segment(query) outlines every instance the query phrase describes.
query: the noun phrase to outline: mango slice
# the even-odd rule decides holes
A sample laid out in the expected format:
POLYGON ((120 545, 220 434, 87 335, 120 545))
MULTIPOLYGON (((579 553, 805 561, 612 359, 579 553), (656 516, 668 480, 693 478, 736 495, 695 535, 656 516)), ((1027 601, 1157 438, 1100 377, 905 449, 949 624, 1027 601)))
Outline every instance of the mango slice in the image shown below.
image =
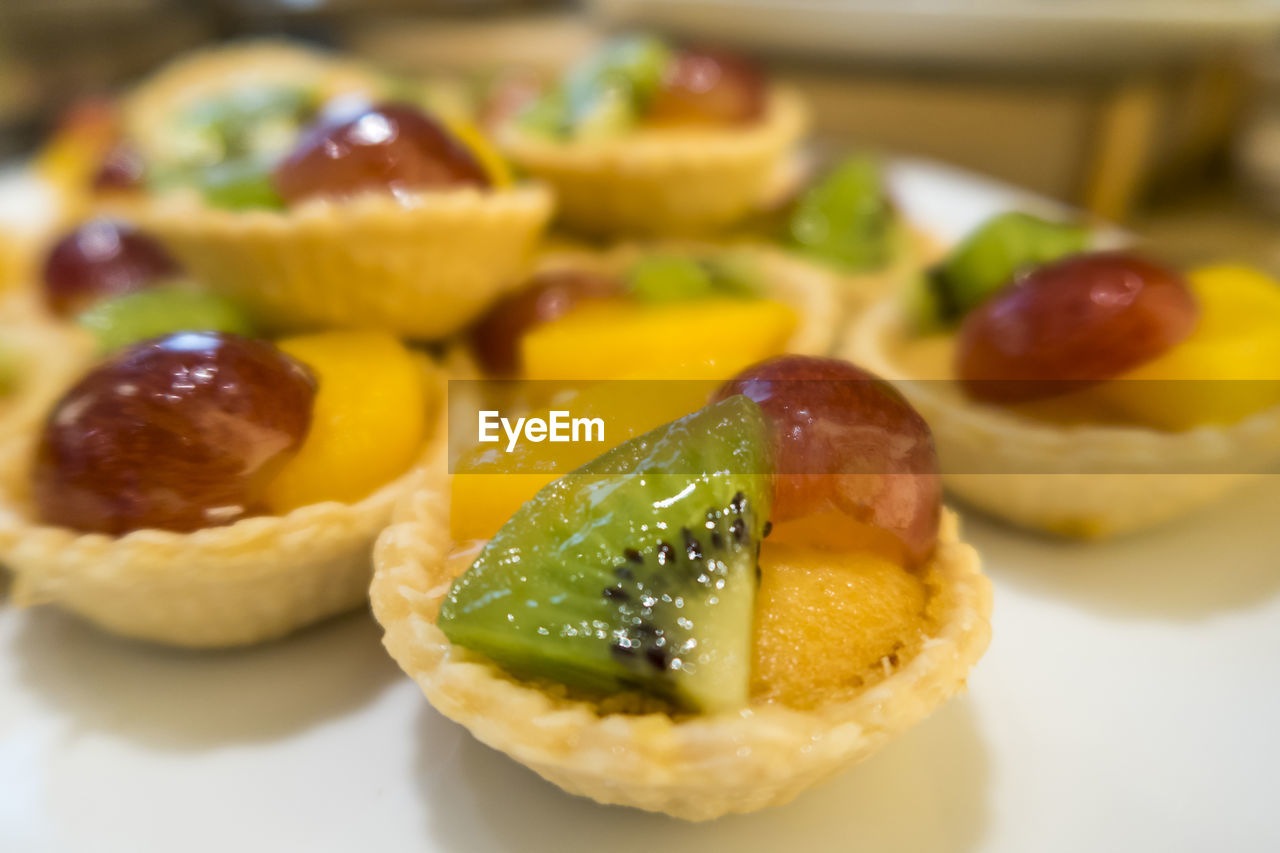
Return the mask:
POLYGON ((1159 358, 1097 389, 1112 405, 1136 422, 1169 431, 1181 431, 1204 425, 1227 425, 1280 403, 1280 283, 1255 269, 1236 265, 1218 265, 1195 270, 1187 277, 1200 305, 1201 317, 1191 337, 1159 358))
POLYGON ((634 374, 636 364, 644 364, 649 378, 728 377, 751 364, 782 352, 798 324, 796 315, 787 305, 767 300, 712 298, 662 304, 638 305, 627 302, 588 302, 561 318, 533 329, 520 343, 526 379, 610 379, 634 374))
POLYGON ((403 344, 387 333, 342 331, 303 335, 278 341, 279 348, 308 366, 317 377, 318 387, 310 430, 299 453, 289 461, 268 487, 266 501, 271 511, 282 514, 301 506, 330 500, 356 502, 407 471, 421 451, 427 429, 430 401, 421 364, 403 344))

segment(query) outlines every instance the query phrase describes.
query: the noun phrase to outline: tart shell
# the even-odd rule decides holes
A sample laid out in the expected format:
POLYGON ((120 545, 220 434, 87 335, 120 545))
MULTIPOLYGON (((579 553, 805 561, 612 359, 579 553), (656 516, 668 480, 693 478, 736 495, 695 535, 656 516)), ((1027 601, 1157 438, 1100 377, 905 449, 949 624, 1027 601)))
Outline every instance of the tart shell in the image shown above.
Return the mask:
POLYGON ((896 241, 896 247, 890 262, 882 268, 863 272, 844 272, 831 267, 831 274, 835 279, 841 305, 841 323, 843 327, 880 300, 896 292, 907 281, 934 262, 939 256, 939 244, 930 234, 904 223, 896 241))
POLYGON ((553 198, 545 188, 533 185, 484 193, 470 188, 419 193, 403 199, 372 194, 341 201, 311 200, 287 211, 212 209, 186 193, 155 198, 135 214, 139 226, 156 234, 194 278, 242 303, 277 331, 335 327, 378 327, 419 339, 440 339, 464 327, 502 293, 518 284, 529 254, 550 217, 553 198))
POLYGON ((991 515, 1031 529, 1074 538, 1095 539, 1119 535, 1154 526, 1212 502, 1280 461, 1280 409, 1267 410, 1229 427, 1203 427, 1175 434, 1137 426, 1065 426, 1033 420, 995 407, 976 404, 965 398, 955 382, 911 380, 893 361, 887 341, 904 333, 900 311, 895 300, 883 300, 854 322, 843 345, 841 355, 895 383, 931 426, 940 457, 944 483, 957 497, 991 515), (1170 473, 1170 460, 1176 460, 1177 473, 1170 473))
MULTIPOLYGON (((12 600, 19 605, 56 604, 115 634, 175 646, 206 648, 240 646, 272 639, 329 616, 355 608, 364 602, 371 572, 371 545, 389 522, 397 499, 428 485, 422 464, 355 504, 327 502, 304 506, 283 516, 250 517, 227 526, 202 529, 188 534, 159 530, 138 530, 120 537, 81 533, 32 521, 26 487, 33 442, 28 440, 7 442, 0 463, 7 500, 0 508, 0 561, 13 572, 12 600)), ((442 412, 422 458, 433 458, 446 443, 442 412)), ((443 380, 435 396, 443 409, 443 380)))
POLYGON ((6 296, 0 308, 0 340, 18 362, 20 373, 18 385, 11 396, 0 400, 0 482, 9 481, 25 470, 25 461, 49 411, 57 400, 78 380, 94 359, 95 343, 91 335, 76 326, 57 322, 44 315, 33 292, 24 290, 6 296))
POLYGON ((467 727, 480 741, 505 753, 568 792, 608 804, 625 805, 696 821, 778 805, 867 757, 893 737, 917 723, 964 686, 968 672, 989 645, 991 591, 973 548, 959 542, 955 515, 945 513, 934 567, 943 604, 937 630, 915 655, 881 681, 847 699, 806 712, 777 705, 755 705, 738 712, 681 718, 663 714, 603 714, 597 706, 522 683, 483 659, 451 645, 433 621, 452 580, 445 568, 450 549, 446 487, 416 491, 400 508, 399 521, 382 534, 375 550, 375 575, 371 593, 374 614, 385 630, 384 644, 403 670, 416 680, 436 710, 467 727))
POLYGON ((790 147, 800 138, 807 124, 806 109, 796 93, 775 89, 763 120, 750 127, 718 129, 643 129, 615 139, 566 142, 537 138, 512 127, 500 142, 505 153, 526 172, 549 183, 556 190, 559 218, 573 229, 584 233, 604 235, 622 232, 658 236, 683 236, 706 232, 732 224, 752 211, 768 190, 772 176, 790 147))

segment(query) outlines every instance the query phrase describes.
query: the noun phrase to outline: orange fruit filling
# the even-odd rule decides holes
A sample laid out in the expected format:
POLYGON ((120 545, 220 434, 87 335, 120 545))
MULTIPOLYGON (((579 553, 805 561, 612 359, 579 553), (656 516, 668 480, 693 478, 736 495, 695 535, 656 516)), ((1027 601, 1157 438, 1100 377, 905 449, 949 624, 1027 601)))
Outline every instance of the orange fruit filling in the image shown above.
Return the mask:
POLYGON ((426 434, 430 404, 422 363, 401 343, 389 334, 374 332, 324 332, 279 340, 278 347, 312 369, 318 384, 310 429, 300 450, 270 483, 266 498, 271 511, 282 514, 298 507, 329 500, 356 502, 404 473, 421 453, 426 434))
POLYGON ((648 378, 681 378, 710 375, 727 378, 746 366, 783 352, 797 325, 797 317, 790 307, 774 301, 725 298, 711 298, 664 304, 639 305, 625 301, 595 301, 582 304, 563 317, 532 329, 521 342, 521 359, 526 379, 611 379, 634 375, 637 363, 645 365, 648 378))
POLYGON ((919 646, 926 624, 929 597, 925 582, 898 564, 872 551, 835 551, 769 541, 764 542, 760 558, 761 582, 757 595, 751 694, 754 700, 779 703, 802 709, 811 709, 881 679, 919 646))

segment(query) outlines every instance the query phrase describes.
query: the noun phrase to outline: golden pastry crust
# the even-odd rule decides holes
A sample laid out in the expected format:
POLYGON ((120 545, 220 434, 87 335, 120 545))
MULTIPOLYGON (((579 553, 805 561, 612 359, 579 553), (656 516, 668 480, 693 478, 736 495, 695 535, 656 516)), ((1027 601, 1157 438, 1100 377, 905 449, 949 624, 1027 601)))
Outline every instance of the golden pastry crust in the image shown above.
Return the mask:
POLYGON ((991 591, 974 550, 959 541, 955 515, 944 515, 939 548, 929 571, 938 581, 938 627, 916 654, 881 681, 847 699, 806 712, 778 705, 757 704, 738 712, 679 718, 663 714, 602 714, 597 706, 542 690, 511 678, 491 663, 450 644, 434 622, 437 608, 450 587, 447 485, 412 493, 397 512, 398 521, 381 535, 375 549, 375 575, 370 594, 375 615, 385 631, 384 645, 440 712, 467 727, 481 741, 504 752, 568 792, 603 802, 663 812, 688 820, 705 820, 780 804, 870 755, 894 736, 917 723, 964 686, 967 673, 989 644, 991 591))
POLYGON ((826 355, 832 351, 839 333, 842 299, 840 282, 833 280, 830 273, 785 251, 767 246, 743 247, 738 250, 751 256, 759 267, 770 297, 789 305, 797 314, 799 323, 787 346, 787 352, 805 355, 826 355))
MULTIPOLYGON (((9 303, 14 292, 22 289, 34 278, 41 240, 32 235, 15 233, 0 229, 0 302, 9 303)), ((8 317, 9 312, 7 303, 0 310, 0 318, 8 317)))
MULTIPOLYGON (((229 526, 208 528, 186 534, 157 530, 139 530, 117 538, 35 523, 25 494, 32 448, 30 441, 9 443, 0 462, 6 501, 0 508, 0 561, 13 572, 12 600, 19 605, 54 603, 116 634, 184 647, 229 647, 265 641, 363 604, 371 572, 371 545, 390 520, 395 503, 407 494, 435 485, 421 464, 356 504, 328 502, 305 506, 283 516, 249 517, 229 526)), ((447 442, 442 412, 422 458, 433 459, 447 442)), ((443 377, 433 369, 434 398, 443 409, 443 377)))
POLYGON ((185 107, 200 100, 239 88, 278 85, 297 85, 317 89, 323 99, 350 94, 374 98, 385 86, 385 79, 363 63, 283 40, 257 39, 190 52, 166 65, 138 85, 122 103, 124 133, 146 158, 167 157, 172 140, 172 121, 185 107))
POLYGON ((0 342, 18 362, 19 377, 17 386, 9 397, 0 398, 0 481, 11 480, 25 471, 25 460, 34 448, 35 441, 49 411, 57 400, 78 380, 94 359, 95 343, 90 334, 76 326, 57 322, 44 313, 33 291, 22 291, 7 296, 3 301, 3 319, 0 323, 0 342))
POLYGON ((772 174, 808 125, 806 110, 798 95, 786 90, 774 90, 763 120, 753 126, 718 129, 641 129, 612 140, 571 142, 542 139, 510 127, 500 141, 503 152, 528 173, 549 183, 556 190, 559 218, 578 231, 595 234, 631 233, 661 236, 703 233, 732 224, 749 213, 767 192, 772 174))
POLYGON ((714 244, 694 241, 663 241, 648 243, 624 243, 605 251, 564 244, 540 251, 534 267, 539 272, 563 268, 592 270, 611 275, 620 275, 630 263, 648 254, 667 252, 703 254, 725 253, 742 256, 757 266, 766 290, 765 297, 786 304, 796 312, 798 324, 787 346, 787 353, 824 356, 832 351, 841 330, 841 284, 835 274, 790 252, 765 243, 714 244))
POLYGON ((941 247, 933 236, 904 222, 896 251, 890 263, 881 269, 862 272, 845 272, 832 268, 826 268, 834 278, 841 305, 841 333, 853 319, 882 299, 898 291, 904 283, 936 261, 941 256, 941 247))
POLYGON ((904 334, 899 305, 893 299, 877 304, 851 326, 840 355, 894 382, 931 426, 939 453, 945 485, 958 497, 993 515, 1031 529, 1078 538, 1102 538, 1147 528, 1210 503, 1254 476, 1243 471, 1265 471, 1280 458, 1280 408, 1268 410, 1229 427, 1202 427, 1177 434, 1136 426, 1064 426, 1036 420, 969 401, 953 383, 911 380, 893 360, 891 342, 904 334), (1169 473, 1171 460, 1176 460, 1177 473, 1169 473))
POLYGON ((30 276, 10 289, 0 292, 0 326, 6 333, 34 326, 46 331, 68 331, 79 336, 80 331, 78 327, 57 317, 51 313, 45 304, 43 295, 39 286, 31 283, 30 276))
POLYGON ((190 194, 174 194, 154 199, 135 215, 139 226, 157 235, 195 279, 240 301, 266 323, 281 330, 327 327, 379 327, 418 339, 440 339, 464 327, 503 292, 519 284, 528 256, 551 215, 552 197, 544 187, 529 185, 506 190, 482 191, 471 188, 424 192, 405 198, 371 194, 343 201, 311 200, 285 211, 264 210, 232 211, 209 207, 190 194))

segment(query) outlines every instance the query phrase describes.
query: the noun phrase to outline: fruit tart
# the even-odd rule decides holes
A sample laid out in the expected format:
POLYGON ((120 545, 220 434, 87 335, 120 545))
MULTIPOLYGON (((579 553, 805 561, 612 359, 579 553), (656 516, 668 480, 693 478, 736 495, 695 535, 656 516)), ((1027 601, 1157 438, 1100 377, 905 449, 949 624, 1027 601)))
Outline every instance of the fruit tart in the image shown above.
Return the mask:
POLYGON ((684 235, 718 230, 745 217, 760 202, 807 123, 804 107, 793 93, 770 86, 759 71, 743 58, 716 51, 673 48, 652 37, 632 36, 612 40, 568 70, 563 79, 511 119, 499 135, 500 146, 519 167, 556 188, 559 219, 576 231, 593 234, 684 235))
POLYGON ((1081 538, 1103 537, 1150 526, 1212 501, 1234 485, 1277 464, 1280 451, 1280 285, 1257 272, 1234 266, 1207 267, 1185 275, 1130 249, 1090 251, 1085 231, 1015 213, 988 223, 909 290, 905 299, 883 301, 854 325, 845 353, 898 384, 933 426, 948 487, 965 500, 994 515, 1034 529, 1081 538))
POLYGON ((422 339, 443 338, 463 326, 520 277, 525 259, 550 216, 553 199, 543 186, 515 182, 494 149, 471 126, 435 114, 379 76, 327 55, 266 43, 217 49, 174 63, 143 84, 125 103, 125 141, 140 161, 142 201, 129 204, 128 214, 159 237, 188 270, 206 285, 243 303, 258 322, 274 330, 291 331, 330 327, 375 327, 422 339))
MULTIPOLYGON (((0 561, 14 573, 13 599, 20 604, 53 603, 115 633, 178 646, 221 647, 264 641, 360 604, 368 587, 371 542, 389 521, 394 500, 418 483, 418 461, 442 440, 435 423, 442 393, 439 369, 384 332, 326 332, 269 340, 220 331, 178 331, 126 344, 83 373, 52 407, 39 430, 3 446, 0 517, 0 561)), ((127 340, 129 330, 155 327, 156 303, 135 303, 102 316, 123 326, 105 340, 127 340)), ((189 319, 190 305, 182 302, 177 321, 189 319)), ((156 294, 146 290, 125 299, 156 294)))
POLYGON ((425 487, 409 496, 376 547, 372 602, 390 652, 438 710, 572 794, 697 820, 779 804, 865 757, 959 691, 989 641, 990 588, 972 548, 960 542, 955 517, 942 508, 929 427, 891 387, 845 362, 790 356, 751 367, 719 389, 707 406, 616 447, 538 491, 486 540, 457 541, 449 533, 451 511, 442 489, 425 487))

